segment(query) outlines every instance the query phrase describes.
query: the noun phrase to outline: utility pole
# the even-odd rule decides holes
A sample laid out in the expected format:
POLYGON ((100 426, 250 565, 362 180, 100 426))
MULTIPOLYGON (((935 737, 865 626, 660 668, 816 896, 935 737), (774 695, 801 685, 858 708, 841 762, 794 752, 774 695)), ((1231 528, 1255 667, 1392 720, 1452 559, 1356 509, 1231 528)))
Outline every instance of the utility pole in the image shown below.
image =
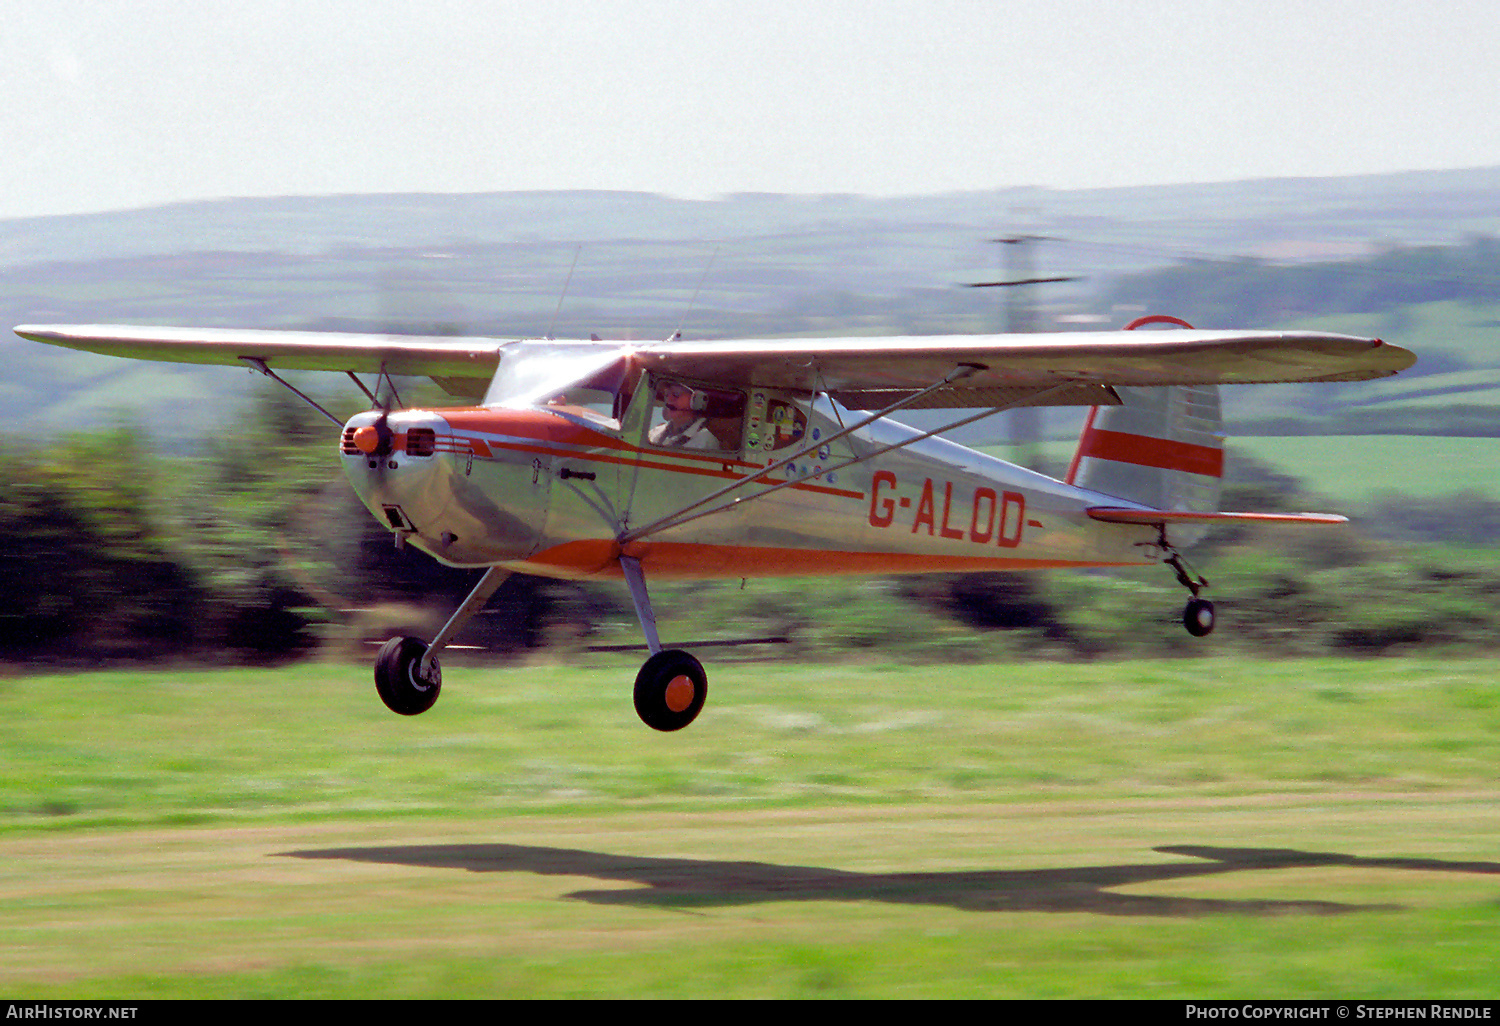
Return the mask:
MULTIPOLYGON (((1006 295, 1004 332, 1009 333, 1030 333, 1036 331, 1036 312, 1027 286, 1078 280, 1073 277, 1035 277, 1032 244, 1047 240, 1042 236, 1020 234, 988 240, 1003 247, 1001 252, 1004 280, 976 283, 971 286, 977 288, 1000 287, 1010 289, 1006 295)), ((1015 461, 1031 469, 1041 471, 1044 463, 1040 446, 1042 434, 1042 407, 1022 406, 1009 412, 1013 447, 1017 450, 1015 461)))

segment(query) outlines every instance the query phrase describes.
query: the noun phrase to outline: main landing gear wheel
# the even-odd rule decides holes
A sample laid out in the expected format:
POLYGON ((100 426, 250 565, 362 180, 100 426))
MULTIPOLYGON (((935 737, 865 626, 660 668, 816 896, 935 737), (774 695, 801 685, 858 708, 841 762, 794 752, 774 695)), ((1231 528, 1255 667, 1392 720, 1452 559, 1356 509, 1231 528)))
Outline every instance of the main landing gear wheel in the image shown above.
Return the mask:
POLYGON ((431 708, 439 696, 441 685, 441 670, 434 659, 427 677, 420 676, 420 665, 429 645, 416 637, 398 637, 388 640, 376 657, 374 672, 376 689, 385 705, 395 713, 409 716, 419 714, 431 708))
POLYGON ((707 692, 706 674, 698 660, 686 652, 679 650, 665 650, 652 655, 642 667, 637 676, 634 689, 634 702, 637 713, 647 725, 659 731, 675 731, 688 726, 698 715, 705 703, 707 692))
POLYGON ((1189 600, 1184 610, 1183 621, 1186 630, 1195 637, 1204 637, 1211 633, 1215 624, 1215 616, 1213 603, 1207 600, 1195 597, 1189 600))

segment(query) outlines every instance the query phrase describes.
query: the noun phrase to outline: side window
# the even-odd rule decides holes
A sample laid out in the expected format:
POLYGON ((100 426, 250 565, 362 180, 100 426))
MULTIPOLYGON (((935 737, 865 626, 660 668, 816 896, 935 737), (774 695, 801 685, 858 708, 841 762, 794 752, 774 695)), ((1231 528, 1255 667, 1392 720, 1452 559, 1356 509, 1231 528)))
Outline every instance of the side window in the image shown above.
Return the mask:
POLYGON ((752 402, 749 447, 752 451, 774 451, 801 443, 806 430, 806 418, 803 412, 794 402, 757 392, 752 402))
POLYGON ((661 379, 656 384, 648 441, 653 445, 715 451, 738 451, 741 445, 746 404, 744 394, 734 391, 711 389, 671 379, 661 379))

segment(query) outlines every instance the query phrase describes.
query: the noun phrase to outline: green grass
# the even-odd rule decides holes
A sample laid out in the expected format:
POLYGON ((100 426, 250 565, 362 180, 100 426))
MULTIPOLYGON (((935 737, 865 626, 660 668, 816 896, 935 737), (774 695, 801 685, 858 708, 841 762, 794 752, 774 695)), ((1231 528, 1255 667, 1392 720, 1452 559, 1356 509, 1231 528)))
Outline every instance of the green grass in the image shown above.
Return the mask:
POLYGON ((194 823, 230 824, 429 813, 456 815, 609 808, 622 800, 662 809, 923 801, 935 798, 1003 802, 1058 798, 1130 798, 1195 793, 1225 797, 1337 782, 1353 788, 1456 787, 1481 782, 1486 767, 1500 764, 1500 700, 1488 687, 1489 663, 1393 660, 1242 663, 1231 660, 987 666, 837 666, 712 663, 709 711, 691 729, 671 736, 647 733, 629 705, 634 662, 596 659, 593 669, 546 664, 514 669, 449 667, 446 691, 433 713, 408 719, 391 716, 374 696, 367 669, 335 664, 261 671, 147 671, 12 678, 0 685, 6 715, 0 734, 9 770, 0 786, 0 831, 194 823))
POLYGON ((1469 490, 1500 499, 1500 446, 1491 438, 1376 435, 1372 436, 1280 437, 1233 437, 1229 445, 1302 480, 1309 490, 1346 502, 1362 502, 1381 492, 1399 492, 1426 497, 1469 490))
POLYGON ((634 660, 593 657, 580 666, 446 667, 445 694, 431 713, 404 720, 379 707, 365 667, 324 664, 258 671, 181 670, 19 675, 0 680, 0 851, 8 870, 0 882, 0 980, 13 998, 573 996, 892 997, 1492 997, 1500 839, 1493 768, 1500 763, 1500 701, 1494 660, 1234 660, 914 667, 710 663, 711 701, 700 721, 679 734, 655 735, 635 720, 628 695, 634 660))
MULTIPOLYGON (((1242 452, 1302 482, 1307 490, 1343 503, 1362 503, 1382 492, 1399 492, 1420 496, 1439 496, 1467 490, 1500 499, 1500 447, 1493 438, 1401 435, 1258 436, 1231 434, 1227 439, 1229 474, 1232 478, 1234 453, 1242 452)), ((1053 473, 1063 473, 1077 446, 1075 438, 1050 440, 1040 447, 1053 473)), ((1016 460, 1015 450, 1009 445, 985 445, 980 450, 1003 459, 1016 460)))

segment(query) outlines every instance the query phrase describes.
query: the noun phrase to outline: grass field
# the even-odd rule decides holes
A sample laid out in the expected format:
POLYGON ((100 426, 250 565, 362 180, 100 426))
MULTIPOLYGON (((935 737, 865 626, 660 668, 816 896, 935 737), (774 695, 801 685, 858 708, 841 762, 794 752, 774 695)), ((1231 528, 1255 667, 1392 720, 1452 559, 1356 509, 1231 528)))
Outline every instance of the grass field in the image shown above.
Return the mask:
POLYGON ((647 996, 784 997, 1495 997, 1500 887, 1500 709, 1495 660, 1170 661, 1111 664, 935 667, 712 664, 709 709, 683 733, 655 735, 636 721, 628 699, 634 660, 597 657, 584 666, 447 667, 444 696, 432 712, 408 721, 380 708, 364 668, 326 663, 271 670, 23 674, 0 679, 5 776, 0 784, 0 986, 11 998, 647 996))
POLYGON ((1309 490, 1347 502, 1363 502, 1382 492, 1400 492, 1420 496, 1436 496, 1467 490, 1500 499, 1500 447, 1493 438, 1378 435, 1370 436, 1233 437, 1228 444, 1301 479, 1309 490))
MULTIPOLYGON (((1500 447, 1493 438, 1395 435, 1245 436, 1231 434, 1227 440, 1229 474, 1232 478, 1235 453, 1244 453, 1302 482, 1307 491, 1344 503, 1360 504, 1385 491, 1426 497, 1473 491, 1493 499, 1500 498, 1500 447)), ((1078 443, 1073 438, 1048 441, 1041 449, 1056 473, 1063 473, 1078 443)), ((980 450, 1007 460, 1017 458, 1011 446, 987 445, 980 450)))

